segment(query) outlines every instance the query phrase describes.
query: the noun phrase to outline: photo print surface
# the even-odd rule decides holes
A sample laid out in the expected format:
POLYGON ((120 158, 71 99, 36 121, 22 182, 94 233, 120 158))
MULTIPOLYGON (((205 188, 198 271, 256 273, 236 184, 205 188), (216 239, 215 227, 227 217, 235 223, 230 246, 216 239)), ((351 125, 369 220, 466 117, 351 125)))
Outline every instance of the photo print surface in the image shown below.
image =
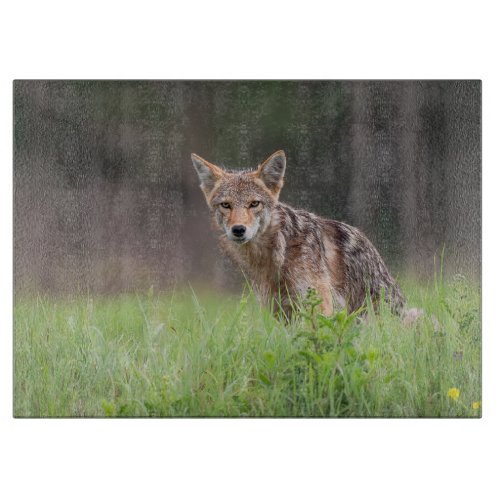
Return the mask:
POLYGON ((481 81, 20 81, 14 81, 14 417, 481 417, 481 81))

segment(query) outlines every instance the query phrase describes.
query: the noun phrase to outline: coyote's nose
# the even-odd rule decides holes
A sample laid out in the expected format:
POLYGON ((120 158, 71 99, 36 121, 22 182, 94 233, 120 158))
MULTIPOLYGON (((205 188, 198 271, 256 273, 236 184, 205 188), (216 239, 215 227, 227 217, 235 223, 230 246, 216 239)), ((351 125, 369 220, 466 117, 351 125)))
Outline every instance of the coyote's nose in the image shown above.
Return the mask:
POLYGON ((246 227, 243 225, 233 225, 231 229, 234 236, 238 237, 242 237, 244 234, 246 230, 246 227))

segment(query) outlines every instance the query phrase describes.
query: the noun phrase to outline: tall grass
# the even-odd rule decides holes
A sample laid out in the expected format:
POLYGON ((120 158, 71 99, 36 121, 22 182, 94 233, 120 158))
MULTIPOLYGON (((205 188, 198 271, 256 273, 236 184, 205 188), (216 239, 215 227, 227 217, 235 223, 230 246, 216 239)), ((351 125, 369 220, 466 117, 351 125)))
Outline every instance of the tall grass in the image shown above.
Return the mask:
POLYGON ((318 299, 311 293, 291 323, 280 321, 258 306, 247 292, 242 297, 216 296, 191 292, 109 297, 83 297, 61 300, 44 297, 17 299, 15 307, 15 351, 14 414, 19 417, 66 416, 153 416, 318 417, 478 417, 481 412, 481 338, 479 289, 458 275, 446 284, 441 278, 426 287, 408 282, 403 287, 411 305, 424 308, 426 315, 407 327, 383 305, 376 315, 370 307, 362 314, 350 315, 341 310, 328 319, 318 314, 318 299))

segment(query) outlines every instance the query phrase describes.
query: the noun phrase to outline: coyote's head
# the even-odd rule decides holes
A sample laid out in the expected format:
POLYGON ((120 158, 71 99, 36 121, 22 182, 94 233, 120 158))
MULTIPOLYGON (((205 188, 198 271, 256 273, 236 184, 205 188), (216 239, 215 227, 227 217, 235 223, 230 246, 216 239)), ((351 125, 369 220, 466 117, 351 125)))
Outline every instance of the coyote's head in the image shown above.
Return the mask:
POLYGON ((270 222, 273 207, 277 203, 280 191, 283 185, 283 179, 285 171, 286 159, 283 151, 277 151, 261 164, 253 171, 227 171, 211 163, 192 153, 192 160, 201 182, 201 188, 218 225, 223 229, 228 239, 241 244, 246 243, 266 230, 270 222))

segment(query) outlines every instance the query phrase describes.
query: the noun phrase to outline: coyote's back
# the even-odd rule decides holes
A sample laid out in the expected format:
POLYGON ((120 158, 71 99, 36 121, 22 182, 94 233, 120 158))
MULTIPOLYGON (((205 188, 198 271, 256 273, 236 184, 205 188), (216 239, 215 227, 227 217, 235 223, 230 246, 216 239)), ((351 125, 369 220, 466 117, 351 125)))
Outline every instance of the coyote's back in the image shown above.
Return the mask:
POLYGON ((385 289, 384 296, 395 311, 400 311, 405 303, 400 290, 374 246, 361 231, 344 223, 323 218, 303 210, 297 210, 278 201, 284 178, 286 159, 283 151, 277 151, 253 171, 226 171, 193 154, 192 159, 201 181, 201 186, 216 225, 222 232, 220 240, 224 250, 242 269, 251 280, 256 293, 264 302, 276 304, 288 314, 295 300, 305 297, 309 288, 314 288, 322 298, 322 310, 325 315, 330 315, 336 307, 347 307, 350 312, 360 308, 368 295, 376 303, 385 289))

